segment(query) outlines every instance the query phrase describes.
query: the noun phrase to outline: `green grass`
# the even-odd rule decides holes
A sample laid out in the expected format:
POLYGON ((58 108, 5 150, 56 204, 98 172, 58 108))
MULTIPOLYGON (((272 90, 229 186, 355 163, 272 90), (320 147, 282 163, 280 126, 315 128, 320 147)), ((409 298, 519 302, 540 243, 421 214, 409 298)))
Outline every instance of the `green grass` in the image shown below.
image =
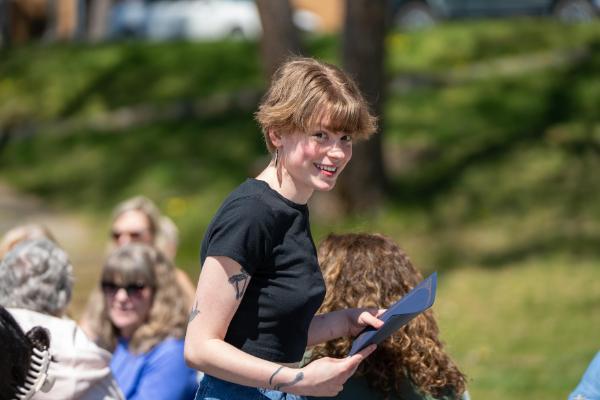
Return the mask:
POLYGON ((600 317, 596 311, 600 305, 600 286, 597 262, 584 262, 568 257, 538 258, 532 260, 516 263, 501 269, 491 270, 470 266, 440 276, 441 289, 434 309, 439 318, 441 330, 451 353, 459 360, 471 379, 470 392, 474 399, 534 398, 539 399, 567 398, 600 345, 594 332, 600 330, 600 317))
MULTIPOLYGON (((440 292, 435 308, 448 349, 470 378, 469 390, 475 400, 566 398, 600 345, 593 333, 599 330, 600 232, 600 148, 600 24, 562 25, 544 19, 446 24, 432 30, 410 34, 392 33, 387 41, 389 78, 415 73, 431 78, 483 64, 488 73, 452 83, 431 79, 409 91, 388 91, 385 106, 385 156, 392 187, 384 205, 376 212, 333 219, 313 204, 313 233, 317 242, 331 231, 377 231, 395 238, 424 272, 440 271, 440 292), (528 55, 565 51, 563 62, 527 69, 528 55), (503 74, 492 64, 500 59, 515 64, 511 74, 503 74), (568 51, 584 51, 573 58, 568 51)), ((198 246, 208 222, 227 192, 248 176, 254 176, 266 162, 266 152, 251 110, 234 109, 209 116, 192 116, 141 124, 118 130, 90 130, 77 125, 58 134, 49 122, 86 119, 136 105, 166 106, 174 102, 204 99, 214 95, 264 87, 256 42, 218 43, 120 44, 31 47, 0 51, 0 127, 18 127, 22 135, 0 149, 0 175, 18 188, 37 194, 57 207, 82 211, 98 221, 99 238, 108 228, 108 213, 116 201, 141 192, 154 199, 180 226, 182 241, 177 262, 196 277, 198 246), (33 137, 28 137, 27 122, 38 127, 33 137)), ((338 39, 326 36, 307 43, 312 54, 332 62, 338 60, 338 39)))

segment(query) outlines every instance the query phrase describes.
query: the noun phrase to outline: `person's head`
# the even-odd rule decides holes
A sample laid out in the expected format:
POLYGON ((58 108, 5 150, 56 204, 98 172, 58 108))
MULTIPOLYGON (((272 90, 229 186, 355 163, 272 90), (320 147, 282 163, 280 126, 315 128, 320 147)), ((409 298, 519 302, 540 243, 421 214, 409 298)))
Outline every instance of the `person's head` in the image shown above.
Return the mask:
POLYGON ((49 360, 48 350, 50 342, 49 332, 44 328, 37 326, 33 328, 25 334, 13 317, 4 307, 0 306, 0 355, 0 377, 0 400, 29 399, 38 390, 47 391, 51 388, 53 381, 47 378, 46 374, 49 360), (41 388, 35 386, 39 381, 41 388))
POLYGON ((6 254, 9 251, 22 241, 32 239, 40 239, 45 238, 50 240, 56 242, 54 237, 48 228, 40 224, 31 223, 31 224, 20 225, 11 229, 5 233, 0 241, 0 259, 2 259, 6 254))
POLYGON ((186 320, 184 305, 175 278, 174 269, 166 257, 152 246, 142 243, 130 243, 115 249, 105 261, 101 275, 102 304, 97 311, 97 315, 90 315, 90 324, 98 336, 98 340, 103 347, 113 350, 118 336, 130 339, 130 348, 136 352, 145 352, 168 336, 182 337, 186 320))
POLYGON ((149 244, 154 244, 160 227, 160 223, 161 213, 155 204, 149 199, 143 196, 137 196, 122 202, 116 206, 113 212, 113 218, 110 232, 112 241, 115 246, 121 246, 128 243, 135 242, 139 242, 149 244))
POLYGON ((0 262, 0 304, 6 307, 22 308, 46 314, 60 317, 65 313, 71 298, 73 282, 73 268, 66 253, 55 243, 47 239, 35 239, 21 242, 6 254, 0 262))
POLYGON ((175 260, 179 243, 179 231, 176 225, 170 217, 163 215, 160 220, 159 227, 159 234, 156 235, 155 246, 159 249, 171 260, 175 260))
POLYGON ((294 178, 307 181, 310 186, 320 190, 328 190, 332 188, 337 177, 352 156, 352 141, 368 138, 376 129, 376 118, 371 115, 367 104, 354 81, 336 66, 307 58, 294 58, 283 64, 275 73, 271 85, 260 105, 255 117, 261 127, 269 153, 275 154, 275 166, 282 165, 294 178))
MULTIPOLYGON (((318 256, 328 292, 319 312, 327 312, 343 308, 364 307, 386 308, 404 296, 424 278, 413 265, 406 253, 391 239, 382 235, 359 233, 355 234, 330 235, 319 245, 318 256)), ((439 332, 432 311, 428 310, 414 319, 397 333, 379 345, 376 351, 361 364, 357 374, 366 376, 375 388, 385 393, 399 389, 400 383, 408 377, 418 389, 435 397, 446 395, 462 395, 465 389, 465 377, 445 352, 438 336, 439 332)), ((351 339, 343 338, 316 347, 312 358, 324 356, 345 357, 351 348, 351 339)))

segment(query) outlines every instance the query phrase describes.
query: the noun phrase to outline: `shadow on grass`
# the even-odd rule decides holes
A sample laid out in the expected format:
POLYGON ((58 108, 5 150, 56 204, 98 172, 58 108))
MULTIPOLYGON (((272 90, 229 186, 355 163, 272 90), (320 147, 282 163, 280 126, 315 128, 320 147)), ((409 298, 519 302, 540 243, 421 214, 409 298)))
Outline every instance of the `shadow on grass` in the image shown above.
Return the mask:
POLYGON ((117 61, 100 71, 88 81, 86 85, 67 100, 57 115, 61 119, 71 117, 87 107, 92 101, 99 102, 109 110, 124 106, 130 106, 146 102, 167 101, 179 101, 186 98, 196 98, 220 91, 263 84, 256 43, 246 42, 224 41, 216 43, 202 43, 180 42, 151 44, 132 42, 112 49, 118 54, 117 61))
POLYGON ((529 95, 536 96, 543 106, 539 112, 526 115, 516 115, 507 111, 506 99, 513 89, 510 81, 499 88, 507 93, 500 93, 492 98, 481 97, 476 105, 476 113, 489 122, 489 126, 493 127, 497 126, 507 128, 501 135, 489 136, 483 135, 479 138, 474 136, 458 144, 467 148, 458 156, 444 156, 445 151, 439 153, 439 158, 417 169, 418 173, 393 181, 390 195, 395 201, 406 204, 417 204, 429 206, 453 189, 465 172, 483 165, 497 162, 521 146, 536 146, 541 142, 548 129, 562 122, 577 118, 590 119, 589 115, 578 115, 577 98, 572 89, 577 82, 593 79, 600 67, 600 42, 593 42, 586 56, 578 60, 558 76, 547 93, 534 93, 529 95))
POLYGON ((154 198, 162 198, 174 193, 182 195, 210 189, 218 182, 238 181, 247 176, 248 166, 264 152, 260 134, 250 114, 230 112, 226 115, 200 120, 172 121, 109 134, 83 133, 57 139, 40 137, 35 140, 15 142, 6 153, 7 172, 25 188, 44 197, 63 203, 75 205, 86 205, 96 208, 106 208, 126 196, 142 190, 154 198), (32 167, 25 170, 17 167, 30 160, 32 167), (16 171, 10 171, 11 158, 16 166, 16 171))

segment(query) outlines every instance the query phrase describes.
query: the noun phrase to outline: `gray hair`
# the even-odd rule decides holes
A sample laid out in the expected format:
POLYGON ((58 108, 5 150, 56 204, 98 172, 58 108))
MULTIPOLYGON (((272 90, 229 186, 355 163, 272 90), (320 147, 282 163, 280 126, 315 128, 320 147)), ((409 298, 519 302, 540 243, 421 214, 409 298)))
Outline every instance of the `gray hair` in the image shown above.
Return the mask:
POLYGON ((25 240, 6 254, 0 262, 0 305, 7 307, 23 308, 38 312, 55 316, 61 316, 65 312, 71 298, 73 282, 73 269, 66 253, 52 241, 46 239, 25 240))

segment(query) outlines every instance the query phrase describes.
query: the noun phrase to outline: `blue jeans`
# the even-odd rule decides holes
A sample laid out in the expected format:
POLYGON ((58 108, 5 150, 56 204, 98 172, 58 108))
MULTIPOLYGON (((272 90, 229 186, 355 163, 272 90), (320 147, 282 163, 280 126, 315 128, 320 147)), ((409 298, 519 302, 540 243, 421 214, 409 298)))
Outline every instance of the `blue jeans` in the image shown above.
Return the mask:
POLYGON ((282 392, 270 389, 249 387, 225 381, 209 375, 204 375, 195 397, 195 400, 306 400, 305 397, 282 392))

